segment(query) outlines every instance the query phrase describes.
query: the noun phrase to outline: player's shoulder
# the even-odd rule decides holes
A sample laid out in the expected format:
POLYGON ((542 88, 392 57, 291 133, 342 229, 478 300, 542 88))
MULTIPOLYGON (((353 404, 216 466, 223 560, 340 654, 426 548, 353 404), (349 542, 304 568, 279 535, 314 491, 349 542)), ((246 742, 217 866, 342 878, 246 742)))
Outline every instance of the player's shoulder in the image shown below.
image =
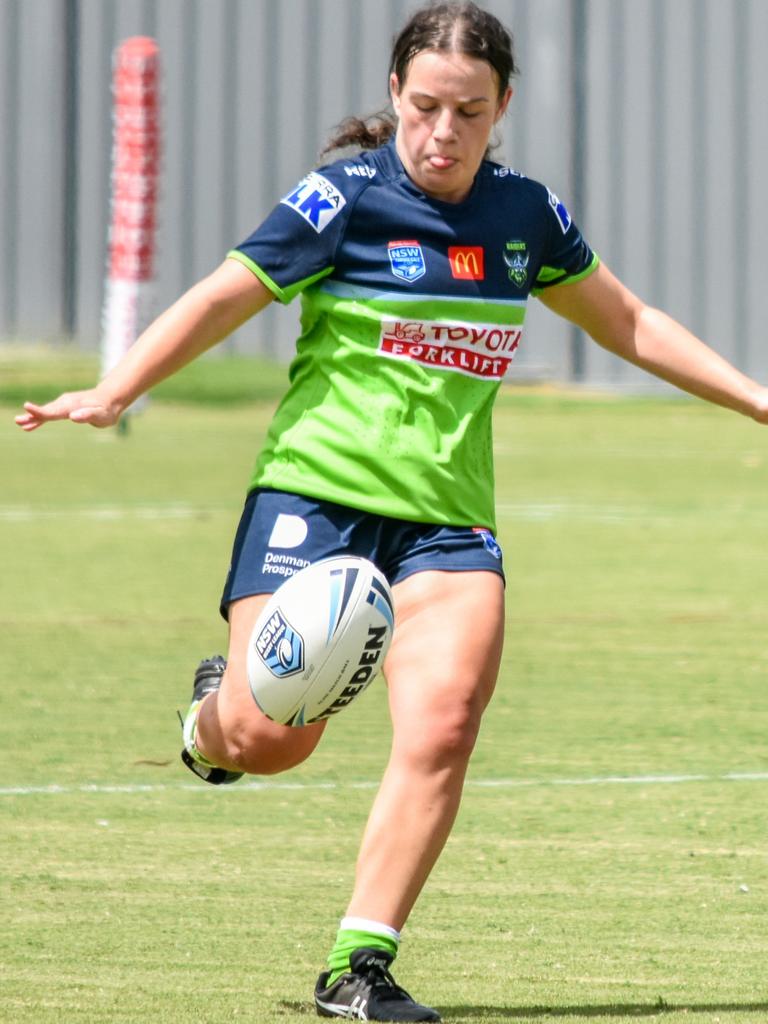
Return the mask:
POLYGON ((481 166, 481 173, 485 187, 491 189, 501 198, 509 196, 517 200, 521 198, 529 198, 533 201, 541 201, 542 197, 546 197, 547 189, 542 183, 528 176, 520 170, 491 160, 485 159, 481 166))
POLYGON ((351 155, 338 158, 331 162, 320 165, 307 176, 328 181, 345 197, 351 198, 367 188, 377 180, 382 181, 382 170, 375 158, 374 151, 363 151, 351 155))
POLYGON ((562 201, 548 186, 511 167, 487 159, 482 166, 482 171, 485 187, 493 192, 495 201, 503 204, 507 201, 518 204, 523 203, 537 209, 541 212, 555 217, 563 233, 567 232, 571 225, 571 217, 562 201))
POLYGON ((290 207, 307 220, 316 231, 321 232, 332 220, 341 215, 336 224, 343 224, 359 197, 382 173, 370 152, 362 152, 350 157, 343 157, 321 165, 310 171, 281 199, 281 204, 290 207))
POLYGON ((369 166, 362 156, 351 161, 342 159, 321 165, 305 174, 280 200, 280 207, 287 206, 304 218, 316 232, 321 233, 338 217, 337 226, 344 223, 359 194, 371 179, 366 172, 369 166))

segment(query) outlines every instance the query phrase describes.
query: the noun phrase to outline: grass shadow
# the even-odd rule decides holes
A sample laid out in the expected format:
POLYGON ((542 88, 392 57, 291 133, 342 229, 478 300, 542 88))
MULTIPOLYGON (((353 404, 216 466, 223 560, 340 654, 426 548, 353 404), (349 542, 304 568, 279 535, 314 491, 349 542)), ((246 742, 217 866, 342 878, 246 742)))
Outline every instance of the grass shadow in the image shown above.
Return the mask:
POLYGON ((512 1020, 556 1019, 602 1017, 621 1019, 663 1016, 672 1013, 699 1014, 711 1014, 737 1012, 742 1013, 768 1014, 768 1002, 720 1003, 669 1003, 660 998, 654 1003, 624 1004, 593 1004, 566 1006, 548 1006, 544 1005, 511 1007, 483 1006, 465 1006, 459 1005, 438 1007, 445 1020, 468 1018, 494 1018, 512 1020))
MULTIPOLYGON (((768 1018, 768 1002, 718 1003, 668 1003, 661 998, 654 1003, 622 1004, 593 1004, 566 1006, 551 1006, 543 1005, 510 1007, 465 1005, 437 1006, 446 1024, 454 1020, 477 1018, 515 1020, 557 1019, 603 1017, 621 1019, 630 1018, 659 1017, 673 1013, 699 1014, 738 1013, 751 1013, 763 1015, 763 1019, 768 1018)), ((306 1002, 282 1001, 278 1004, 280 1011, 304 1015, 315 1015, 314 1005, 306 1002)))

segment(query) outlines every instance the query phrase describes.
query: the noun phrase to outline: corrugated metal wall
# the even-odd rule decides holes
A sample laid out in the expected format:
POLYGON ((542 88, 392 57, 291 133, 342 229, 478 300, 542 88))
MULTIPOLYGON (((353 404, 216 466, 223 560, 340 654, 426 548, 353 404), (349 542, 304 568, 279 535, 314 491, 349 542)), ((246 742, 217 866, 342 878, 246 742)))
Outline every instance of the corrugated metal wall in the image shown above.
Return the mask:
MULTIPOLYGON (((116 43, 133 34, 156 37, 163 61, 165 146, 157 301, 159 309, 214 266, 313 163, 330 129, 346 114, 378 110, 386 101, 386 75, 391 37, 415 3, 410 0, 0 0, 0 339, 50 339, 70 335, 87 348, 98 345, 109 204, 111 56, 116 43)), ((760 171, 768 155, 768 122, 763 112, 768 89, 768 3, 758 0, 493 0, 486 5, 513 28, 522 72, 496 157, 545 182, 566 201, 591 243, 630 286, 681 319, 751 374, 768 376, 757 302, 768 268, 760 171)), ((637 387, 638 373, 603 353, 533 302, 518 373, 637 387)), ((286 355, 297 320, 296 307, 268 310, 227 345, 286 355)))

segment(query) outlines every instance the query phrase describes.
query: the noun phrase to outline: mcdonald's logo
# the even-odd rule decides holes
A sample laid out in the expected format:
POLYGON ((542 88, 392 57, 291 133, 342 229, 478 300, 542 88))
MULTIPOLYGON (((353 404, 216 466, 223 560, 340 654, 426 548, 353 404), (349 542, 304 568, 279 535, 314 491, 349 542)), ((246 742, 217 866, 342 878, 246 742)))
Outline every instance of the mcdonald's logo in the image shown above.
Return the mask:
POLYGON ((484 249, 480 246, 449 247, 448 254, 453 279, 466 280, 484 280, 484 249))

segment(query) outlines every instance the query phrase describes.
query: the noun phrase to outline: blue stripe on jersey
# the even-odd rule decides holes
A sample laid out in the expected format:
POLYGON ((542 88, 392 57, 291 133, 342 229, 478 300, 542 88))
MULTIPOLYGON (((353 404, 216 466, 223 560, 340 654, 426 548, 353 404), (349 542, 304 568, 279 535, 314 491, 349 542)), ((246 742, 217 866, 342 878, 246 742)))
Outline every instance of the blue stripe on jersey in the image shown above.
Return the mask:
MULTIPOLYGON (((420 302, 461 303, 488 305, 489 301, 486 297, 462 295, 428 294, 398 291, 392 292, 326 279, 319 287, 322 291, 340 298, 367 301, 381 301, 389 303, 420 302)), ((527 304, 526 299, 512 299, 494 298, 491 302, 495 305, 525 308, 527 304)))

